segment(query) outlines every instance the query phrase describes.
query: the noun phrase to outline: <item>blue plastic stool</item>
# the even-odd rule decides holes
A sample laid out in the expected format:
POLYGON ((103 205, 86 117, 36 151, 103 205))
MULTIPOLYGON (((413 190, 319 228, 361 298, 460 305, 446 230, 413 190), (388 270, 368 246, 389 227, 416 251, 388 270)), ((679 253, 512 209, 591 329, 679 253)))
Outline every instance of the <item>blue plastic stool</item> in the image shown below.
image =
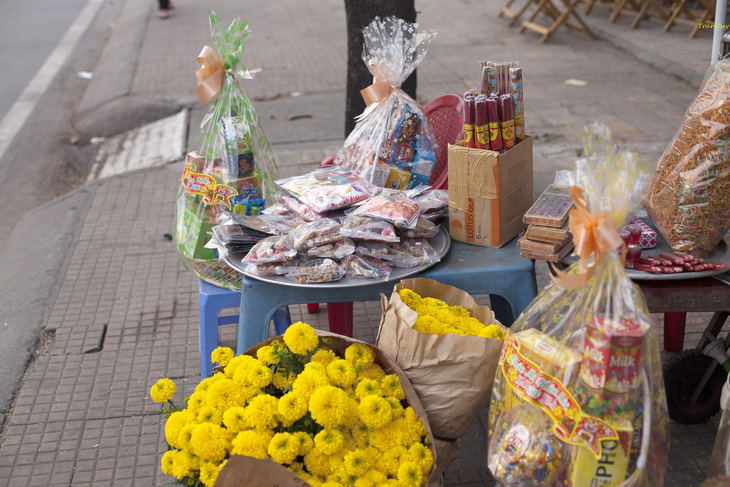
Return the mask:
MULTIPOLYGON (((219 325, 239 323, 239 315, 219 316, 220 312, 226 309, 239 308, 241 301, 241 293, 216 286, 199 279, 199 348, 201 372, 201 378, 209 377, 212 373, 213 365, 211 361, 211 353, 219 346, 218 329, 219 325)), ((288 307, 286 306, 279 309, 274 313, 273 318, 277 332, 284 330, 291 324, 291 320, 288 307)), ((237 353, 243 353, 244 350, 238 350, 237 353)))

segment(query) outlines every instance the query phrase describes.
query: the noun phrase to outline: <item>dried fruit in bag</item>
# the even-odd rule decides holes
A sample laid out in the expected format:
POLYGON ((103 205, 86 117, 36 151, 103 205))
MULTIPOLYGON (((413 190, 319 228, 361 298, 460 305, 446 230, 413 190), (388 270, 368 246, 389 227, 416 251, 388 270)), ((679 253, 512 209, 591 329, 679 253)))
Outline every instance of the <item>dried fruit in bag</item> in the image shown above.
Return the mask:
POLYGON ((651 183, 645 206, 648 213, 667 242, 674 250, 685 252, 704 258, 716 247, 730 227, 730 121, 730 61, 722 60, 710 67, 704 84, 697 97, 688 108, 679 130, 659 161, 656 173, 651 183))
POLYGON ((351 254, 344 258, 342 262, 342 266, 345 270, 348 277, 357 278, 366 278, 386 280, 390 277, 391 269, 384 260, 378 258, 355 254, 351 254))
POLYGON ((276 184, 293 195, 303 203, 320 213, 349 206, 366 199, 377 192, 377 188, 358 176, 342 168, 336 167, 330 167, 316 170, 306 174, 276 181, 276 184))
POLYGON ((345 275, 345 271, 338 263, 331 259, 326 258, 324 259, 303 260, 297 267, 286 276, 290 278, 305 284, 339 281, 345 275))
POLYGON ((298 251, 302 252, 308 249, 340 240, 342 237, 340 231, 341 225, 334 220, 325 218, 315 221, 301 224, 288 235, 292 247, 298 251))
POLYGON ((386 221, 370 217, 350 214, 342 221, 341 235, 357 239, 372 240, 387 242, 399 242, 400 238, 396 233, 392 224, 386 221))
POLYGON ((324 244, 306 249, 303 253, 307 256, 311 257, 330 258, 339 260, 355 252, 356 246, 353 240, 347 237, 333 242, 324 244))
POLYGON ((440 230, 440 225, 434 223, 428 219, 422 216, 419 216, 414 228, 410 229, 402 225, 396 224, 394 225, 397 231, 407 237, 430 238, 436 236, 440 230))
POLYGON ((272 236, 262 240, 254 246, 244 258, 243 261, 253 264, 259 264, 275 262, 282 262, 290 260, 296 256, 297 251, 289 246, 289 240, 287 236, 272 236))

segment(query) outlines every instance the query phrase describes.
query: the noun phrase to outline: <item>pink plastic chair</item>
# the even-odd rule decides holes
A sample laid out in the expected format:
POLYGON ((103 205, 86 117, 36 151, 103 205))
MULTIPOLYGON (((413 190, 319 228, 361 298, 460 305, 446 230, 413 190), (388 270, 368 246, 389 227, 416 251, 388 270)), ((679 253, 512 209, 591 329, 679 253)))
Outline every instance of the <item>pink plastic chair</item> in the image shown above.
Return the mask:
MULTIPOLYGON (((437 142, 435 149, 436 164, 428 184, 434 189, 448 189, 448 144, 454 144, 462 139, 463 98, 457 94, 446 94, 435 99, 425 106, 424 110, 437 142)), ((352 337, 353 327, 353 302, 343 302, 341 303, 327 303, 328 317, 330 330, 352 337)), ((320 167, 326 167, 332 165, 334 161, 334 156, 325 159, 320 163, 320 167)), ((319 311, 319 304, 307 304, 308 312, 313 313, 319 311)))

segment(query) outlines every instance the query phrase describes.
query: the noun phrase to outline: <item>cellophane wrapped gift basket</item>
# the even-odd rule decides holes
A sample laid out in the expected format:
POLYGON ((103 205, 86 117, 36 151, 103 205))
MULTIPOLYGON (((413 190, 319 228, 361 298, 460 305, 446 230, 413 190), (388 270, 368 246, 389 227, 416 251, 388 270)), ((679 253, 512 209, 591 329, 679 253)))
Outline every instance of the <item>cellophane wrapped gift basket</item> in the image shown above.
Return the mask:
POLYGON ((434 439, 424 410, 407 377, 396 363, 376 347, 350 338, 316 330, 302 322, 291 325, 283 335, 268 340, 237 356, 228 348, 220 347, 212 352, 212 360, 218 364, 212 377, 203 379, 182 405, 174 405, 175 382, 163 378, 151 387, 151 396, 156 402, 165 403, 165 437, 170 447, 161 458, 162 472, 176 478, 180 485, 227 487, 264 485, 325 487, 349 485, 406 486, 441 486, 443 470, 434 447, 434 439))
POLYGON ((239 84, 239 79, 249 79, 254 75, 243 63, 241 58, 249 35, 248 22, 236 19, 227 27, 223 26, 215 13, 211 12, 209 17, 212 39, 219 52, 206 45, 197 60, 202 66, 195 72, 198 83, 197 92, 202 102, 210 106, 189 149, 177 201, 174 239, 187 267, 203 279, 220 286, 236 289, 240 288, 240 278, 217 261, 215 249, 205 247, 211 237, 211 231, 223 213, 259 214, 274 193, 274 181, 278 178, 275 160, 256 113, 239 84))
POLYGON ((367 107, 359 117, 356 126, 348 136, 343 147, 336 155, 334 163, 345 168, 377 186, 398 189, 414 188, 428 183, 436 163, 434 149, 435 137, 422 108, 415 100, 402 91, 400 87, 423 59, 436 32, 418 32, 418 25, 395 17, 376 18, 363 29, 364 43, 362 57, 374 77, 374 83, 362 91, 367 107))
POLYGON ((547 286, 513 324, 500 359, 490 402, 488 464, 499 486, 662 486, 668 456, 669 426, 656 330, 641 291, 626 275, 622 260, 623 241, 617 233, 632 217, 640 202, 649 167, 631 153, 615 153, 605 126, 593 125, 587 133, 584 158, 577 162, 571 195, 577 207, 570 214, 570 228, 580 260, 563 272, 556 270, 555 282, 547 286))

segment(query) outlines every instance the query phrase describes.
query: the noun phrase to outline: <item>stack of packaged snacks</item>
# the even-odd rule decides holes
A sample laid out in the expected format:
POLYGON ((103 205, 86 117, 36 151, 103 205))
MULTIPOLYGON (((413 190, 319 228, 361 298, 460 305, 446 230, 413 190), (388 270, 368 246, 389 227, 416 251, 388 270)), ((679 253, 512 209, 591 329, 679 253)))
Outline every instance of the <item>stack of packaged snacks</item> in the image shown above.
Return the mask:
POLYGON ((363 29, 364 43, 363 58, 375 80, 374 84, 361 91, 368 107, 358 118, 358 123, 348 136, 342 149, 337 153, 334 163, 345 168, 377 186, 398 189, 414 188, 429 183, 436 161, 434 150, 435 137, 421 106, 400 89, 401 85, 423 59, 436 32, 417 32, 418 25, 394 17, 376 18, 363 29))
POLYGON ((472 89, 464 93, 463 133, 466 147, 505 152, 526 137, 524 121, 524 103, 522 69, 516 62, 502 62, 483 61, 481 65, 481 85, 480 90, 472 89))
MULTIPOLYGON (((213 228, 223 214, 257 215, 263 209, 266 199, 272 197, 277 171, 273 155, 250 102, 239 86, 237 77, 250 78, 251 74, 240 59, 250 32, 246 21, 236 19, 227 27, 222 26, 216 14, 211 12, 209 17, 212 37, 219 53, 209 46, 204 47, 198 58, 201 67, 195 74, 198 82, 197 93, 204 104, 212 103, 189 150, 177 200, 174 239, 183 258, 183 263, 200 277, 207 280, 215 274, 215 284, 225 283, 227 279, 216 262, 216 249, 206 247, 213 228)), ((236 288, 241 283, 233 279, 228 287, 236 288)))
POLYGON ((500 486, 532 485, 595 486, 662 485, 668 457, 669 429, 660 353, 655 328, 641 291, 626 274, 621 259, 622 240, 618 232, 638 208, 650 166, 628 153, 614 154, 605 126, 593 126, 586 137, 586 158, 578 162, 571 196, 577 208, 571 212, 569 226, 581 259, 564 273, 560 272, 515 322, 501 356, 490 406, 488 464, 500 486), (637 185, 627 185, 625 181, 636 181, 637 185))
POLYGON ((522 257, 558 263, 573 248, 572 235, 568 227, 568 213, 574 206, 569 193, 569 188, 565 186, 559 186, 551 184, 546 188, 533 205, 523 216, 523 221, 528 225, 525 235, 518 240, 517 246, 521 251, 522 257))
MULTIPOLYGON (((439 232, 440 226, 431 220, 438 218, 448 204, 448 193, 443 190, 431 190, 426 187, 405 191, 378 189, 342 168, 332 168, 278 181, 282 189, 279 199, 299 208, 301 213, 315 213, 319 216, 311 221, 304 221, 281 236, 273 236, 259 242, 243 259, 247 264, 246 271, 256 275, 282 275, 304 284, 323 283, 337 281, 345 277, 387 280, 393 267, 408 268, 433 264, 441 258, 428 240, 439 232), (314 204, 324 213, 316 213, 310 204, 314 204), (340 215, 328 217, 334 211, 340 211, 340 215), (370 195, 371 190, 379 193, 370 195)), ((258 228, 271 227, 271 218, 287 218, 284 214, 278 215, 268 214, 268 209, 262 218, 267 217, 258 228)), ((235 221, 244 221, 240 216, 235 221)))

